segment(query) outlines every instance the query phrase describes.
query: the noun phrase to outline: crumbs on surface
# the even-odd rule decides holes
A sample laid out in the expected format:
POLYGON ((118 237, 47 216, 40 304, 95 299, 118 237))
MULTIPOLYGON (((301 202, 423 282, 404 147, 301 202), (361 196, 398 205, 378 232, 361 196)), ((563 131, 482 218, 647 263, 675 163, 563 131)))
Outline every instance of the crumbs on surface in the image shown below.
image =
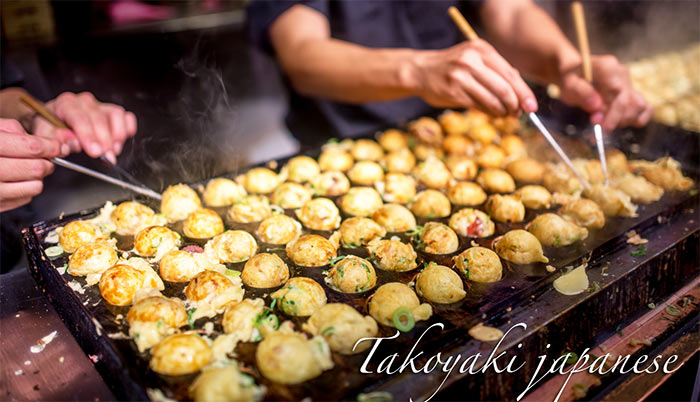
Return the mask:
POLYGON ((648 239, 643 238, 638 234, 637 234, 635 230, 631 230, 625 233, 626 238, 627 236, 627 241, 626 241, 628 244, 639 245, 648 243, 648 239))

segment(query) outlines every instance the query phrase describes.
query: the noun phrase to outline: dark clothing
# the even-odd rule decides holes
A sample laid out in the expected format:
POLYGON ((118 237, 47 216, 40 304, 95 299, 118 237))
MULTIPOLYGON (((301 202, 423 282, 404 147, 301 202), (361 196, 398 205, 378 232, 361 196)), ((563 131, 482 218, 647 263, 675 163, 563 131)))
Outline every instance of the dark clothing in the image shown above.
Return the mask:
MULTIPOLYGON (((457 3, 456 1, 427 1, 405 0, 383 1, 268 1, 254 0, 248 9, 249 30, 253 41, 258 47, 268 52, 272 52, 268 34, 269 27, 279 16, 295 4, 300 3, 319 11, 328 18, 332 37, 338 39, 373 48, 396 48, 435 49, 448 48, 463 39, 446 12, 448 7, 457 3)), ((311 144, 328 137, 349 137, 372 133, 387 126, 393 126, 435 110, 419 98, 408 98, 392 101, 370 103, 358 105, 305 97, 296 93, 290 88, 290 109, 287 119, 288 128, 302 143, 311 144)), ((481 2, 472 1, 460 3, 462 12, 472 21, 481 2)))

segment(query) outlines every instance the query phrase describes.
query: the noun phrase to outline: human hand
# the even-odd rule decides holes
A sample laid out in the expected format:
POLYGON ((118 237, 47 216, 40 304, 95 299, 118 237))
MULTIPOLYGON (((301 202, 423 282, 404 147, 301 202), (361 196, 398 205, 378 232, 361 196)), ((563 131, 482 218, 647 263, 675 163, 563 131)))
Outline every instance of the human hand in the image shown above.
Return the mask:
POLYGON ((89 91, 78 94, 65 92, 45 105, 72 129, 62 129, 53 127, 48 121, 38 115, 34 120, 34 134, 44 137, 54 138, 69 146, 72 152, 78 152, 83 151, 94 158, 104 155, 112 162, 116 162, 116 155, 121 153, 124 142, 136 133, 137 123, 135 115, 118 105, 99 102, 89 91))
POLYGON ((27 203, 35 196, 41 193, 43 189, 42 179, 53 172, 54 165, 46 159, 55 157, 68 155, 70 151, 69 146, 56 139, 39 137, 27 134, 19 122, 12 119, 0 119, 0 212, 16 208, 27 203))

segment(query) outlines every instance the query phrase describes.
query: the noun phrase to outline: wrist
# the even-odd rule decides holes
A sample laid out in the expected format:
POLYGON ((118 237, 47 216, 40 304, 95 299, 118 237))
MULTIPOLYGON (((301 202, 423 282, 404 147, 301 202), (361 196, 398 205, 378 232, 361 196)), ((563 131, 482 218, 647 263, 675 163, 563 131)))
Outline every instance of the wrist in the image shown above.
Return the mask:
POLYGON ((425 67, 425 61, 426 51, 407 50, 402 60, 398 63, 397 76, 399 88, 412 96, 418 96, 421 92, 423 71, 425 67))
POLYGON ((556 55, 556 66, 555 75, 551 82, 560 85, 568 74, 572 74, 581 75, 582 69, 582 60, 580 54, 575 49, 571 48, 569 49, 565 49, 556 55))

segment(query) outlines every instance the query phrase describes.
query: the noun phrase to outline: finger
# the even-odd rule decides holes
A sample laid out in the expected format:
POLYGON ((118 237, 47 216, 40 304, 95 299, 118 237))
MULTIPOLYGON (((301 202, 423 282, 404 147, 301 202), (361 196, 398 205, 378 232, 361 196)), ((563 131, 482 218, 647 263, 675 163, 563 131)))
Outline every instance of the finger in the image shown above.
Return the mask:
POLYGON ((495 49, 491 48, 492 51, 486 52, 483 57, 485 65, 491 68, 495 71, 505 80, 506 80, 514 92, 519 102, 519 108, 521 108, 526 112, 536 112, 538 108, 536 99, 532 91, 517 70, 510 65, 495 49))
POLYGON ((637 121, 633 124, 637 127, 642 127, 646 125, 650 120, 653 114, 653 108, 650 104, 646 104, 643 112, 638 116, 637 121))
POLYGON ((26 134, 0 133, 0 156, 6 157, 34 159, 41 158, 51 158, 68 154, 70 150, 66 144, 62 144, 58 141, 54 139, 37 136, 33 136, 26 134))
POLYGON ((483 64, 480 68, 471 69, 472 74, 480 84, 497 97, 497 98, 505 108, 508 114, 514 114, 520 110, 519 100, 512 86, 500 75, 483 64))
POLYGON ((54 170, 54 164, 44 159, 30 159, 10 158, 0 157, 0 182, 12 182, 34 180, 40 180, 52 173, 54 170))
POLYGON ((131 136, 135 135, 138 127, 136 116, 131 112, 127 112, 126 115, 126 123, 128 135, 131 137, 131 136))
POLYGON ((99 142, 102 148, 103 154, 113 148, 113 142, 108 115, 96 104, 87 103, 83 105, 85 111, 90 119, 92 126, 94 138, 99 142))
POLYGON ((561 98, 565 102, 571 105, 577 106, 590 113, 601 111, 604 105, 602 97, 589 82, 579 76, 569 75, 565 80, 561 98))
POLYGON ((30 180, 32 181, 10 182, 4 182, 0 183, 0 194, 2 194, 3 199, 18 199, 30 197, 31 198, 41 193, 43 189, 43 184, 41 180, 30 180))
POLYGON ((63 93, 55 100, 55 110, 58 117, 64 121, 71 127, 73 132, 77 137, 81 147, 90 157, 99 157, 102 153, 102 147, 99 142, 95 139, 93 133, 92 122, 83 110, 82 106, 78 101, 76 95, 69 93, 63 93))
POLYGON ((606 131, 611 131, 618 127, 624 116, 624 111, 627 101, 626 97, 626 93, 623 92, 616 97, 610 105, 606 113, 602 123, 602 128, 606 131))
POLYGON ((115 105, 103 105, 102 108, 108 116, 113 142, 111 150, 116 154, 120 153, 122 149, 122 145, 128 136, 125 110, 119 106, 115 105))
POLYGON ((11 133, 22 134, 27 134, 23 126, 17 120, 13 119, 0 119, 0 131, 11 133))
POLYGON ((25 198, 5 199, 0 199, 0 212, 5 212, 17 208, 30 202, 32 198, 30 197, 23 197, 25 198))
POLYGON ((451 77, 468 96, 480 105, 482 110, 497 116, 503 116, 507 114, 507 111, 505 107, 497 97, 488 90, 471 75, 466 71, 462 69, 456 69, 451 75, 451 77))

